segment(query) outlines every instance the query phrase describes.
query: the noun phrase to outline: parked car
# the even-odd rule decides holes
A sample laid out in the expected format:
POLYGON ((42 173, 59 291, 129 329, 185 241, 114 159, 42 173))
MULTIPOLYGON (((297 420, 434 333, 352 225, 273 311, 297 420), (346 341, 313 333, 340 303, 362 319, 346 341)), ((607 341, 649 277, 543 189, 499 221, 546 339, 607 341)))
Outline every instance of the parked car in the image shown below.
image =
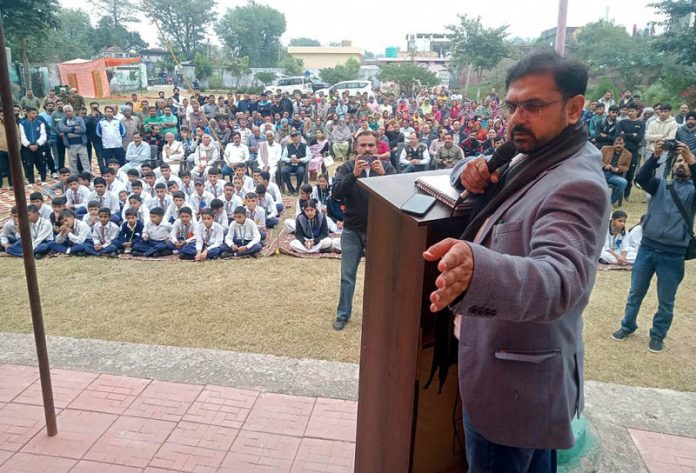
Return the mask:
POLYGON ((275 95, 277 91, 286 92, 291 96, 298 94, 304 95, 308 93, 310 94, 314 93, 312 81, 308 78, 303 76, 295 76, 278 79, 274 85, 267 86, 265 92, 270 95, 275 95))
POLYGON ((370 81, 356 80, 352 81, 346 81, 340 82, 327 89, 321 89, 314 92, 317 96, 320 91, 324 93, 325 96, 331 95, 332 96, 341 96, 346 90, 350 96, 362 95, 367 92, 368 97, 374 97, 374 93, 372 89, 372 85, 370 81))

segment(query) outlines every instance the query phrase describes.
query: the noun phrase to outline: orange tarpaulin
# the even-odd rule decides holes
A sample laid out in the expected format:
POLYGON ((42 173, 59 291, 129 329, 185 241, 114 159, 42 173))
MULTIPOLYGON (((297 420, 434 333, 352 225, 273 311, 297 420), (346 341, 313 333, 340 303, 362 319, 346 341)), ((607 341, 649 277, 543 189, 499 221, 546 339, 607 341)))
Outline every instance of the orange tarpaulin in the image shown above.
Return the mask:
POLYGON ((106 63, 104 58, 100 58, 92 61, 80 60, 80 59, 58 64, 59 69, 62 82, 68 84, 72 88, 76 88, 79 94, 85 97, 92 98, 103 98, 111 95, 108 78, 106 72, 106 63))
POLYGON ((106 67, 115 67, 123 65, 140 63, 140 57, 121 58, 117 58, 105 57, 105 63, 106 67))

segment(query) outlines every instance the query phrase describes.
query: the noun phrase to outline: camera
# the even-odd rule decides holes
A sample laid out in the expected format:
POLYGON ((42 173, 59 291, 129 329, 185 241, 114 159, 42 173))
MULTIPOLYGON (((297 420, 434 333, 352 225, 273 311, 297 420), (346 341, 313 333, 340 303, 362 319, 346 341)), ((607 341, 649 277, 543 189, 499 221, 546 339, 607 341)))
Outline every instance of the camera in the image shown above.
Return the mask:
POLYGON ((664 140, 662 147, 663 152, 673 153, 676 152, 677 148, 677 140, 675 139, 670 139, 668 140, 664 140))
POLYGON ((365 161, 369 164, 371 165, 374 160, 375 162, 376 158, 376 157, 372 155, 365 155, 361 157, 361 160, 365 161))

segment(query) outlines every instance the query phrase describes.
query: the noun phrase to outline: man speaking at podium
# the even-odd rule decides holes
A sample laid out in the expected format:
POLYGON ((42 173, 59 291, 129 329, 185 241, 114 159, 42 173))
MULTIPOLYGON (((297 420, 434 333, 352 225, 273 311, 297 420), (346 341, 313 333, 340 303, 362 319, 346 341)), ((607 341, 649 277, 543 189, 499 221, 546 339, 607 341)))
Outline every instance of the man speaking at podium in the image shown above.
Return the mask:
POLYGON ((570 448, 574 443, 570 420, 583 409, 583 367, 582 314, 595 281, 596 265, 607 230, 609 210, 608 192, 601 169, 601 155, 588 141, 582 117, 588 73, 584 64, 544 51, 531 54, 511 67, 507 74, 505 105, 510 136, 519 153, 510 164, 491 174, 483 158, 473 160, 455 169, 452 179, 473 194, 481 194, 481 201, 460 240, 450 238, 436 244, 423 253, 427 261, 439 261, 436 288, 430 298, 433 313, 449 306, 455 315, 455 334, 459 339, 459 376, 469 473, 556 472, 556 449, 570 448))

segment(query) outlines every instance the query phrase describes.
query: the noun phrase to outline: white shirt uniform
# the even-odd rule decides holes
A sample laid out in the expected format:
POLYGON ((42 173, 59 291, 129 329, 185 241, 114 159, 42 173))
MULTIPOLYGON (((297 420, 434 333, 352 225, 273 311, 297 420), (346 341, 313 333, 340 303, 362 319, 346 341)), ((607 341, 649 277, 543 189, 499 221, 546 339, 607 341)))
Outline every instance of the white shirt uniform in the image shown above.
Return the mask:
POLYGON ((184 203, 179 209, 173 201, 166 210, 163 220, 169 222, 173 218, 178 221, 180 214, 180 208, 187 208, 191 210, 192 216, 191 215, 192 221, 196 221, 197 217, 197 213, 193 206, 188 203, 184 203))
POLYGON ((275 218, 278 214, 276 204, 273 198, 270 194, 266 193, 263 199, 259 196, 257 200, 257 207, 261 207, 265 210, 265 214, 266 218, 275 218))
MULTIPOLYGON (((149 221, 149 210, 144 202, 141 202, 140 206, 137 213, 137 220, 141 221, 144 224, 149 221)), ((129 201, 124 207, 122 214, 122 217, 125 221, 125 214, 127 209, 131 208, 129 201)))
POLYGON ((81 207, 86 207, 88 203, 88 199, 90 195, 90 191, 87 187, 80 185, 76 191, 72 189, 68 189, 65 195, 68 207, 76 208, 81 207))
POLYGON ((194 208, 197 212, 202 208, 206 208, 210 206, 210 204, 214 198, 213 195, 206 191, 205 190, 201 196, 195 191, 189 198, 190 203, 194 208))
POLYGON ((116 224, 112 222, 108 222, 107 225, 102 225, 102 222, 98 222, 93 226, 92 231, 91 238, 94 244, 99 244, 103 247, 109 246, 118 236, 120 229, 116 224))
POLYGON ((222 180, 218 180, 214 186, 212 185, 210 181, 206 181, 205 186, 205 191, 206 191, 213 195, 214 198, 221 199, 224 194, 224 183, 222 180))
POLYGON ((224 155, 224 160, 227 165, 232 168, 234 164, 240 163, 244 162, 244 163, 248 162, 250 157, 248 145, 241 143, 238 146, 233 143, 229 143, 225 148, 224 155))
POLYGON ((183 241, 187 244, 191 242, 195 241, 195 237, 198 225, 195 220, 192 219, 186 226, 180 221, 182 220, 177 219, 172 226, 172 229, 169 236, 169 240, 173 243, 177 243, 179 240, 183 241))
POLYGON ((120 210, 120 205, 118 195, 112 193, 107 190, 101 197, 94 191, 89 194, 87 202, 94 201, 99 202, 99 207, 100 209, 105 207, 110 209, 112 213, 118 213, 120 210))
POLYGON ((30 223, 30 231, 32 244, 32 248, 36 248, 40 244, 46 241, 53 241, 53 229, 50 220, 40 217, 36 223, 30 223))
POLYGON ((118 196, 122 190, 127 190, 125 184, 121 181, 118 179, 114 179, 112 183, 110 185, 108 182, 106 187, 108 191, 118 196))
POLYGON ((8 220, 4 225, 0 231, 0 245, 6 247, 10 245, 9 239, 10 237, 15 238, 19 237, 18 231, 15 222, 12 220, 8 220))
POLYGON ((150 221, 149 221, 144 224, 143 235, 148 235, 150 240, 155 241, 166 241, 171 233, 172 225, 163 221, 157 225, 150 221))
POLYGON ((225 242, 230 248, 235 245, 234 240, 235 238, 239 240, 248 241, 247 246, 251 246, 261 242, 261 236, 257 226, 252 220, 247 218, 244 223, 240 225, 234 220, 230 223, 225 242))
POLYGON ((225 213, 227 216, 228 220, 233 218, 235 208, 239 206, 243 206, 244 204, 242 199, 238 195, 233 194, 231 199, 228 201, 224 195, 221 198, 224 205, 225 213))
POLYGON ((170 205, 173 205, 173 200, 171 196, 165 194, 164 198, 156 197, 149 200, 148 199, 147 206, 150 211, 154 208, 158 207, 162 208, 166 212, 170 205))
POLYGON ((69 233, 65 235, 58 234, 55 238, 55 242, 59 244, 63 244, 68 240, 74 244, 82 244, 89 238, 91 234, 91 230, 89 226, 85 223, 79 220, 75 219, 73 226, 69 233))
POLYGON ((197 251, 201 251, 204 249, 213 249, 219 247, 223 242, 225 229, 221 225, 216 222, 213 222, 210 228, 206 227, 203 223, 197 225, 195 235, 196 243, 195 243, 197 251))

